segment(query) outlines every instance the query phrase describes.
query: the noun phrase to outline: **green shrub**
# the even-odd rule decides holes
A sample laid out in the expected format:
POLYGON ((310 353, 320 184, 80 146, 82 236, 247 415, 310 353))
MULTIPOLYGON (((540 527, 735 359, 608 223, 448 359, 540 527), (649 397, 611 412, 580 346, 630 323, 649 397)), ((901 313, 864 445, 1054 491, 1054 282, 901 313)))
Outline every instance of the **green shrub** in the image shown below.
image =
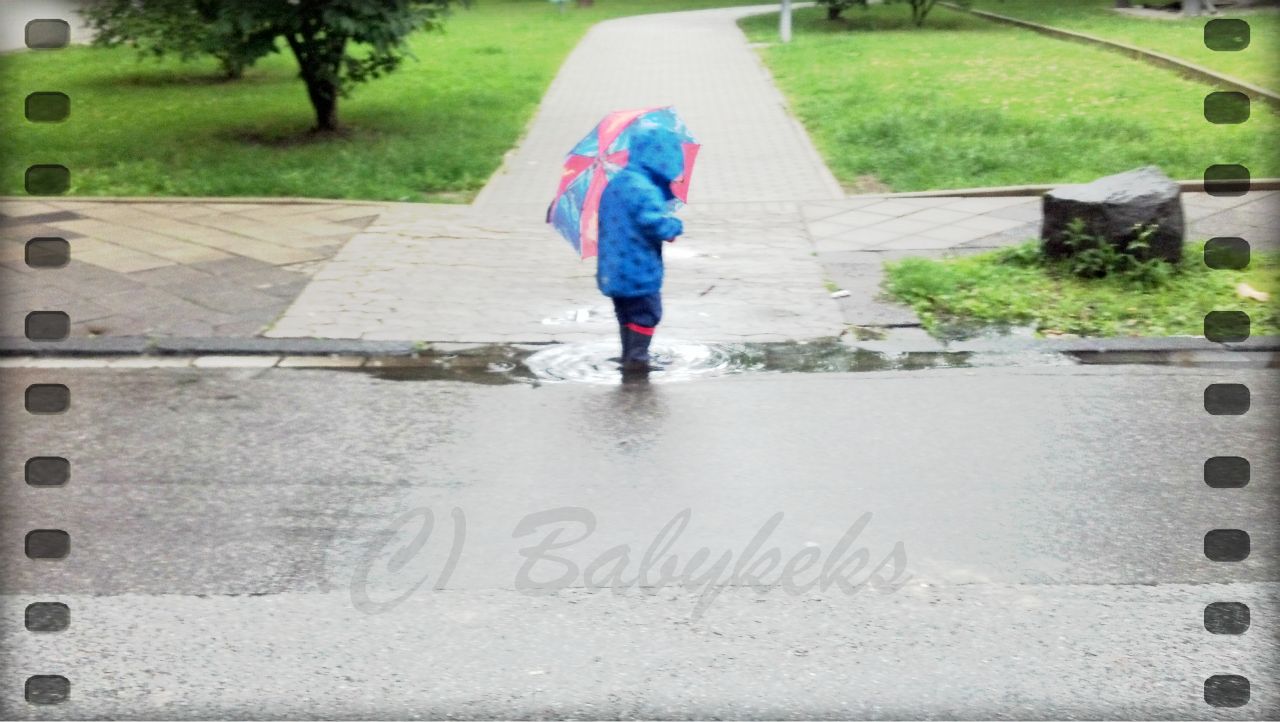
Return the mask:
POLYGON ((1083 278, 1103 278, 1109 276, 1117 276, 1144 287, 1157 287, 1165 283, 1176 270, 1174 265, 1162 259, 1149 257, 1150 239, 1157 230, 1156 224, 1135 225, 1136 237, 1122 245, 1116 244, 1103 237, 1086 232, 1084 220, 1076 218, 1069 224, 1064 235, 1064 242, 1070 250, 1069 255, 1061 261, 1071 274, 1083 278))

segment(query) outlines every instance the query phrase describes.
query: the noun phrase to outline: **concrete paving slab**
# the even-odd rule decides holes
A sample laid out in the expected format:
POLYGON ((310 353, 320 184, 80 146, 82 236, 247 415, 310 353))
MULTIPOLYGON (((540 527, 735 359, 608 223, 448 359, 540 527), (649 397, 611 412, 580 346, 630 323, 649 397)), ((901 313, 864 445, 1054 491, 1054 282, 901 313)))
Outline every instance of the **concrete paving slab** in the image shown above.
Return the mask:
POLYGON ((380 204, 357 204, 166 202, 127 202, 62 199, 47 203, 5 198, 0 200, 1 234, 9 314, 18 321, 4 325, 3 334, 21 334, 20 321, 29 310, 63 310, 72 315, 72 336, 156 334, 197 335, 254 335, 279 316, 298 293, 314 268, 304 264, 328 259, 359 228, 332 220, 338 216, 369 222, 380 204), (71 262, 63 268, 34 272, 25 265, 25 242, 38 235, 64 237, 71 243, 71 262), (255 223, 266 240, 237 233, 255 223), (40 288, 53 290, 50 298, 35 298, 30 292, 40 288), (325 214, 326 218, 308 218, 312 212, 325 214))

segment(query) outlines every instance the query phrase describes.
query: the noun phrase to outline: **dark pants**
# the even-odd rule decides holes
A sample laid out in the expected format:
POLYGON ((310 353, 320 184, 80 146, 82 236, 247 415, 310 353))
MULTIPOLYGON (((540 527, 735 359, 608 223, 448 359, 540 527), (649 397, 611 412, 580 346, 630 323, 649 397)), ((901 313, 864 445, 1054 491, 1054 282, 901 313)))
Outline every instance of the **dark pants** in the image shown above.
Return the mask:
POLYGON ((646 296, 634 297, 616 297, 612 299, 616 315, 620 325, 627 326, 632 324, 650 332, 659 324, 662 315, 661 294, 651 294, 646 296))
POLYGON ((616 297, 612 299, 619 324, 622 347, 622 360, 624 372, 647 372, 649 361, 649 347, 655 328, 661 320, 662 310, 660 293, 637 297, 616 297))

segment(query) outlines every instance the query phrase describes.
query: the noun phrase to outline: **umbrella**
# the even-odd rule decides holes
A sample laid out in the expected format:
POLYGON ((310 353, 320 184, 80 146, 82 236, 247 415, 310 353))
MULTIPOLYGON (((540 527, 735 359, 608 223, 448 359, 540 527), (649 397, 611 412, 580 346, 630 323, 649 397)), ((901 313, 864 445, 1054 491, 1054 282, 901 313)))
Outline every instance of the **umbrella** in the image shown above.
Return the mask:
POLYGON ((678 203, 687 202, 689 180, 699 146, 672 107, 658 107, 609 113, 570 153, 565 161, 558 190, 547 211, 547 222, 569 241, 583 259, 596 255, 598 239, 598 217, 600 198, 609 180, 626 166, 631 138, 638 127, 655 125, 675 132, 682 139, 685 164, 683 174, 670 185, 678 203))

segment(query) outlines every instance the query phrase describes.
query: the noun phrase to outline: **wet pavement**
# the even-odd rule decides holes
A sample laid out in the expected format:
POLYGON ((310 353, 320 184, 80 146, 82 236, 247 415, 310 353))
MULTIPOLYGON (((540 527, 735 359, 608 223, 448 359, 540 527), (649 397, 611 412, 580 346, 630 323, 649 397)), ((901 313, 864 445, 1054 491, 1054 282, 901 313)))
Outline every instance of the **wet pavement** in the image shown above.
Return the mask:
POLYGON ((536 351, 483 371, 504 384, 396 375, 395 369, 192 368, 0 369, 7 443, 0 456, 6 478, 20 479, 29 456, 63 455, 72 461, 65 487, 4 486, 2 503, 0 708, 7 718, 647 718, 1272 718, 1280 712, 1274 621, 1280 609, 1275 370, 1266 368, 1053 363, 994 366, 967 361, 924 368, 788 373, 775 369, 640 385, 520 380, 517 368, 538 365, 536 351), (1216 710, 1202 700, 1205 676, 1238 673, 1254 681, 1248 707, 1216 710), (17 410, 24 385, 66 382, 73 400, 66 414, 34 417, 17 410), (1249 603, 1254 627, 1241 636, 1212 635, 1203 629, 1204 606, 1217 600, 1249 603), (1208 416, 1203 388, 1226 378, 1250 386, 1254 404, 1244 416, 1208 416), (1243 489, 1211 489, 1203 480, 1204 459, 1225 453, 1250 458, 1252 477, 1243 489), (27 706, 21 684, 31 674, 63 674, 73 681, 71 700, 56 707, 27 706), (1217 527, 1248 530, 1252 553, 1241 562, 1209 562, 1202 539, 1217 527), (18 622, 31 602, 63 602, 72 610, 66 632, 25 633, 18 622), (31 529, 65 529, 72 551, 62 561, 26 559, 20 539, 31 529), (428 518, 432 533, 413 538, 428 518))

